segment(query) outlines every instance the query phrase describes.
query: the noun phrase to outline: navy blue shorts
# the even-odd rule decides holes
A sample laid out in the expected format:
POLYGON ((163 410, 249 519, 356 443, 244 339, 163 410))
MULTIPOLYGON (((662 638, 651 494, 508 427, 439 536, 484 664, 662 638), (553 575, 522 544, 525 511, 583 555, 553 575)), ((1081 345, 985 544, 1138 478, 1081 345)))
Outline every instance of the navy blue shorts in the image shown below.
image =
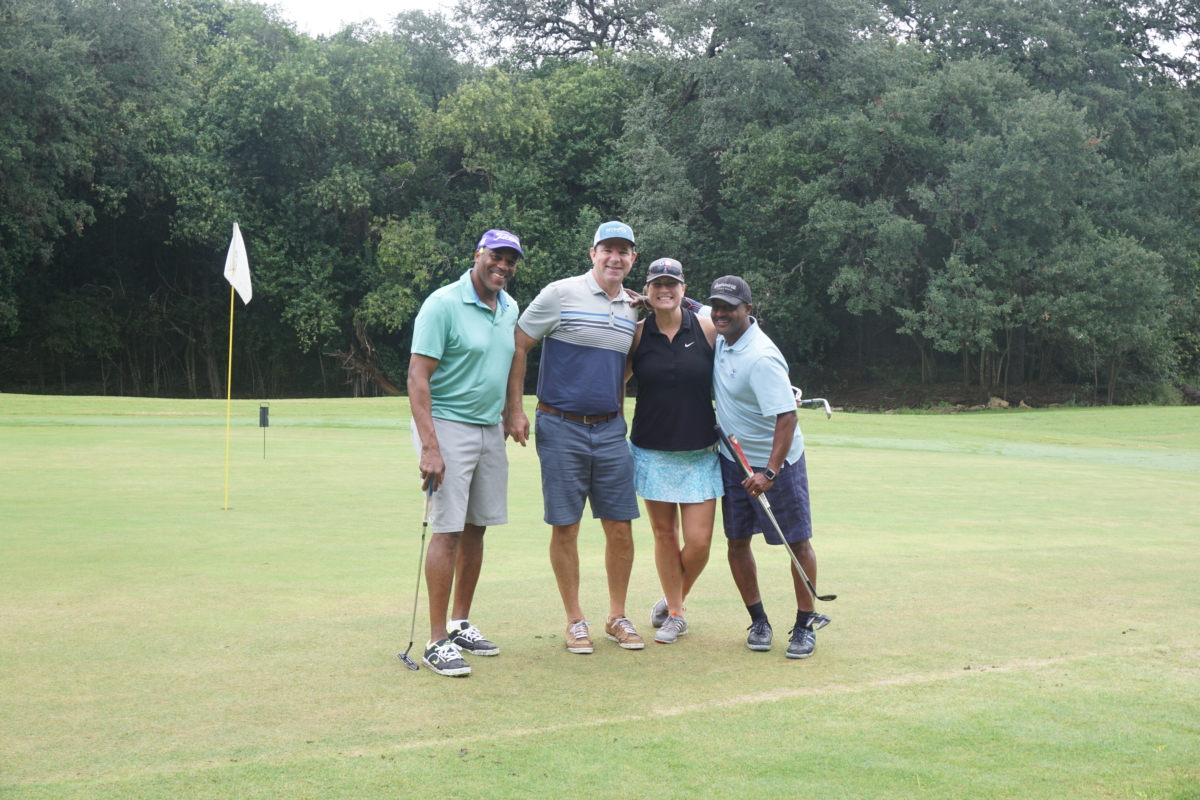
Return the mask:
MULTIPOLYGON (((762 532, 769 544, 782 543, 758 499, 751 497, 741 484, 746 477, 740 466, 722 455, 720 459, 725 494, 722 500, 722 514, 725 534, 728 539, 746 538, 762 532)), ((803 452, 796 464, 787 465, 781 470, 766 496, 787 542, 794 543, 812 539, 812 533, 805 456, 803 452)), ((754 471, 761 472, 764 467, 753 467, 754 471)))
POLYGON ((557 526, 568 526, 581 521, 585 500, 591 504, 593 518, 614 521, 628 521, 639 517, 634 478, 634 462, 626 437, 627 425, 621 415, 603 423, 587 424, 565 419, 539 410, 536 414, 535 443, 541 467, 545 523, 557 526))

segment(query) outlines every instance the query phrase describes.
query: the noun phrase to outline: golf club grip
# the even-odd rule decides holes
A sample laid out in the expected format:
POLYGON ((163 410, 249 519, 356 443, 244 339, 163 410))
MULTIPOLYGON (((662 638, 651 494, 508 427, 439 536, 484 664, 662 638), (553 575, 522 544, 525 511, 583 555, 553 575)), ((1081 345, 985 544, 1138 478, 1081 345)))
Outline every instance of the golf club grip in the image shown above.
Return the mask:
POLYGON ((720 424, 714 426, 721 442, 743 469, 747 478, 752 476, 753 472, 739 446, 724 431, 720 424))
POLYGON ((427 528, 430 519, 434 481, 432 477, 429 482, 428 487, 425 492, 424 508, 423 513, 423 526, 427 528))

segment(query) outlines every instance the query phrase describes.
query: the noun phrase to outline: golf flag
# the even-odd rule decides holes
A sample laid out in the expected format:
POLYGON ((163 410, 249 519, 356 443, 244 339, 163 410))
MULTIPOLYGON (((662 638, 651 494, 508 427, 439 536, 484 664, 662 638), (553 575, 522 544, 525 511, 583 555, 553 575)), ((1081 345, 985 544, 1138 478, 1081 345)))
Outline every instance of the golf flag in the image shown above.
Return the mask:
POLYGON ((234 315, 234 291, 243 299, 244 304, 248 304, 252 297, 251 278, 246 250, 238 223, 234 222, 231 242, 228 251, 223 275, 231 285, 230 298, 229 362, 226 386, 227 392, 227 406, 225 474, 225 497, 224 510, 229 510, 229 446, 230 434, 234 315))
POLYGON ((224 271, 224 276, 242 299, 244 304, 248 304, 252 297, 252 289, 249 265, 245 247, 238 223, 234 221, 232 238, 227 255, 224 271))

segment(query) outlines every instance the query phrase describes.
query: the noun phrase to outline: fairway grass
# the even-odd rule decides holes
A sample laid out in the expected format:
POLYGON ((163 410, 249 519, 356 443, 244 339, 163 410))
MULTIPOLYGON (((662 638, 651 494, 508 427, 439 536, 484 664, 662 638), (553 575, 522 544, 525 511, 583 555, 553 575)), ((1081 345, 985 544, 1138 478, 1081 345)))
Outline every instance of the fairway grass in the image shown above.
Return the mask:
MULTIPOLYGON (((0 395, 0 798, 806 797, 811 798, 1200 798, 1200 408, 1065 409, 944 415, 803 414, 822 592, 838 593, 812 659, 788 662, 783 655, 794 609, 783 552, 756 544, 764 602, 775 628, 775 650, 755 654, 743 646, 748 618, 729 575, 719 528, 708 568, 688 600, 690 633, 676 644, 623 652, 599 633, 607 605, 600 526, 586 516, 581 534, 582 600, 598 638, 593 656, 570 655, 562 645, 565 621, 548 559, 536 454, 511 443, 510 524, 492 529, 472 620, 503 649, 499 658, 473 658, 471 678, 456 680, 404 669, 421 532, 421 503, 404 399, 273 400, 264 458, 256 402, 234 402, 229 511, 223 511, 224 402, 0 395)), ((645 517, 633 524, 638 547, 627 612, 649 640, 648 609, 660 597, 645 517)), ((414 654, 429 635, 423 587, 414 654)))

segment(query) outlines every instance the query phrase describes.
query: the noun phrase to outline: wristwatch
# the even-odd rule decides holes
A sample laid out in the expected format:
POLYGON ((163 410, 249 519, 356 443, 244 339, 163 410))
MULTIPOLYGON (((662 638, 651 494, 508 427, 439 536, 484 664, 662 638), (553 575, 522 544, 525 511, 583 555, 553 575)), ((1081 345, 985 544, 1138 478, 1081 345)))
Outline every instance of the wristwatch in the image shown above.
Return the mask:
POLYGON ((778 473, 777 473, 768 467, 764 469, 763 475, 769 482, 774 482, 778 476, 778 473))

